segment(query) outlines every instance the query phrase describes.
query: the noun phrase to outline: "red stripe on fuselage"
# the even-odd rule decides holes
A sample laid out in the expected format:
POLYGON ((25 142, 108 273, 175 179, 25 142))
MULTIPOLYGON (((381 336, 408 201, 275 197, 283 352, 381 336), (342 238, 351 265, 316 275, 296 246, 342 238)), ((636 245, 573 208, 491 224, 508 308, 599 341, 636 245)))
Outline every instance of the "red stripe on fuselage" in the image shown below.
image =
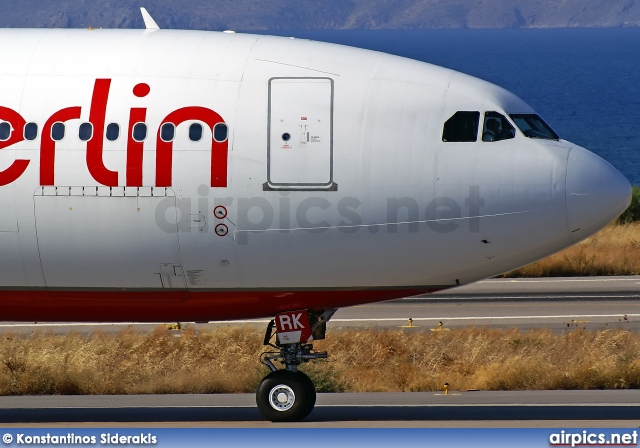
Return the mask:
POLYGON ((287 291, 260 290, 248 291, 191 291, 188 299, 184 300, 185 291, 50 291, 43 290, 27 291, 0 291, 0 321, 77 322, 158 322, 231 320, 270 317, 284 311, 303 309, 318 310, 336 308, 405 297, 437 291, 443 287, 394 290, 333 290, 287 291))

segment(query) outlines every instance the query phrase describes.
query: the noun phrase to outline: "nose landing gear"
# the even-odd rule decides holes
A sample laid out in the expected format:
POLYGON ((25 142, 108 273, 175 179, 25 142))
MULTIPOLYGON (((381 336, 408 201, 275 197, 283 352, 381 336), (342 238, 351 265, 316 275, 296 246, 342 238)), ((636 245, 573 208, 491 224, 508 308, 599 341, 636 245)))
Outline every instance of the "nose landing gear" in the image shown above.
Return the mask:
POLYGON ((256 400, 258 408, 266 419, 276 422, 288 422, 302 420, 314 409, 316 398, 316 391, 312 381, 306 374, 296 369, 301 363, 316 359, 328 358, 327 352, 316 352, 308 341, 324 339, 326 331, 326 324, 337 310, 333 309, 317 313, 306 310, 282 313, 270 322, 265 335, 264 344, 278 350, 263 353, 260 361, 271 369, 271 373, 264 378, 259 385, 256 394, 256 400), (285 369, 279 370, 274 364, 275 360, 285 365, 285 369), (275 333, 275 344, 271 342, 275 333))

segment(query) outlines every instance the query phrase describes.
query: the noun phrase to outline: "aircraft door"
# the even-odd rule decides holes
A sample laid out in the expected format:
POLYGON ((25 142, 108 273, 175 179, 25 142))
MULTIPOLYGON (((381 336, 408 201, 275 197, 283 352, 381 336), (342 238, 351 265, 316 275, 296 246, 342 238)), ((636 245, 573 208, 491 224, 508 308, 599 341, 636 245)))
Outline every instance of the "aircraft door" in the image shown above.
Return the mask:
POLYGON ((333 80, 329 78, 272 78, 269 83, 268 168, 267 182, 264 186, 264 190, 334 190, 338 187, 333 181, 333 80))
POLYGON ((180 254, 177 227, 177 212, 175 195, 169 188, 133 187, 40 187, 34 196, 37 236, 42 268, 47 288, 109 288, 115 286, 124 290, 135 289, 152 289, 158 291, 173 291, 171 298, 185 300, 188 296, 180 254))

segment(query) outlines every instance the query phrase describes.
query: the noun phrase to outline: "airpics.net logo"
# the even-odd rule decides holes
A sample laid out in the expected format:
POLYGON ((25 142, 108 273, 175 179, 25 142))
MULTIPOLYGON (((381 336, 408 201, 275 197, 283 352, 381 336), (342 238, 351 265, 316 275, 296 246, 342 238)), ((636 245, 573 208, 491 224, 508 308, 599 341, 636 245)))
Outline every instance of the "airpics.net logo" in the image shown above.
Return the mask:
POLYGON ((609 433, 611 434, 591 432, 584 429, 582 432, 570 432, 563 430, 558 433, 554 433, 549 436, 549 446, 556 447, 570 447, 593 446, 637 446, 638 436, 637 430, 624 433, 609 433))
POLYGON ((480 195, 480 186, 469 186, 467 195, 457 200, 449 197, 437 197, 425 204, 411 197, 391 197, 384 199, 382 222, 376 222, 365 213, 366 205, 361 199, 353 197, 343 197, 333 202, 326 196, 311 196, 300 199, 290 192, 279 192, 277 197, 271 200, 264 197, 210 198, 207 186, 202 186, 197 190, 200 197, 167 199, 158 203, 155 212, 155 220, 158 228, 167 233, 175 233, 177 225, 179 233, 214 233, 221 237, 232 236, 238 244, 247 244, 252 235, 265 232, 289 233, 295 231, 317 234, 335 230, 343 234, 351 234, 361 232, 374 233, 417 233, 427 229, 435 233, 445 234, 461 229, 473 233, 480 232, 480 215, 486 200, 480 195))

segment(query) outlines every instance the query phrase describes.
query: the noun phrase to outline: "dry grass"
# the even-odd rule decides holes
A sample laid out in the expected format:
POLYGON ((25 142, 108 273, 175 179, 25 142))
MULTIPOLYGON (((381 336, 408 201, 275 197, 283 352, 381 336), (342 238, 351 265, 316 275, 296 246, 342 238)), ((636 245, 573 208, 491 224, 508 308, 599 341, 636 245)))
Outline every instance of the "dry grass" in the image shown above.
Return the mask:
POLYGON ((151 333, 145 334, 130 331, 117 334, 103 333, 84 335, 73 333, 67 335, 37 334, 30 336, 4 335, 0 351, 0 395, 43 394, 113 394, 246 392, 256 386, 262 377, 256 367, 261 349, 261 338, 252 331, 244 329, 220 329, 215 332, 196 332, 188 329, 178 334, 159 327, 151 333))
POLYGON ((546 258, 506 274, 503 276, 510 277, 538 277, 571 276, 624 275, 640 275, 640 223, 631 223, 623 225, 611 224, 591 237, 578 244, 546 258))
POLYGON ((446 381, 455 389, 507 390, 581 389, 636 388, 640 386, 640 334, 621 330, 593 331, 580 330, 559 334, 544 329, 523 333, 518 330, 492 330, 471 328, 446 332, 359 331, 348 331, 326 342, 326 346, 332 356, 327 363, 344 390, 353 391, 426 391, 440 390, 446 381))
MULTIPOLYGON (((446 381, 455 389, 515 390, 524 389, 588 389, 640 387, 640 333, 621 330, 594 331, 574 330, 561 334, 540 330, 523 333, 517 330, 492 330, 472 328, 443 332, 368 330, 332 331, 328 340, 319 342, 316 348, 329 350, 330 359, 306 364, 301 368, 312 377, 320 391, 438 391, 446 381)), ((118 334, 68 335, 37 334, 30 336, 5 335, 0 351, 0 395, 38 394, 101 394, 253 392, 266 371, 257 361, 261 350, 261 332, 247 328, 220 329, 200 332, 185 330, 177 338, 173 332, 160 328, 149 334, 126 332, 118 334)))

